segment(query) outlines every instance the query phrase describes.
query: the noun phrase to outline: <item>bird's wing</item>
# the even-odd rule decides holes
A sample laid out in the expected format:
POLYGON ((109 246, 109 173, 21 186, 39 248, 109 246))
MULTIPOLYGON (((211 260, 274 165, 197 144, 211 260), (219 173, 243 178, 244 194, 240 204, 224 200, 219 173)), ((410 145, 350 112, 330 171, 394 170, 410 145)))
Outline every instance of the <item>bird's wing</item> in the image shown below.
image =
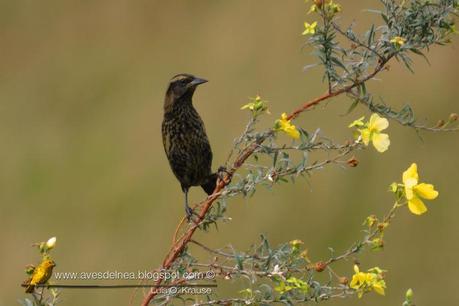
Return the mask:
POLYGON ((163 144, 166 155, 167 156, 169 156, 170 148, 171 148, 171 144, 170 133, 169 133, 165 130, 167 129, 166 124, 163 123, 162 128, 162 136, 163 144))

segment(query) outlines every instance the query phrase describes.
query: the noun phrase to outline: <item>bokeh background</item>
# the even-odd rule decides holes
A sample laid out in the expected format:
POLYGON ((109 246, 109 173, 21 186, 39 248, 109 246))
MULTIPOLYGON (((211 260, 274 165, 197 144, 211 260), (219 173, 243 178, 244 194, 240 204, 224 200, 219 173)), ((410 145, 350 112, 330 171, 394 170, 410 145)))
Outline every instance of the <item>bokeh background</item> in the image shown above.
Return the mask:
MULTIPOLYGON (((57 246, 53 253, 58 265, 54 271, 138 271, 158 266, 170 243, 176 224, 183 214, 183 196, 163 153, 160 131, 163 97, 168 78, 177 73, 190 72, 211 80, 196 92, 195 105, 204 119, 213 148, 215 168, 224 161, 234 139, 242 130, 248 114, 238 109, 252 96, 258 94, 270 101, 271 121, 308 99, 324 93, 321 68, 303 71, 302 67, 315 62, 301 35, 304 20, 312 20, 303 1, 187 0, 160 1, 146 0, 55 1, 1 0, 0 5, 0 246, 0 305, 15 305, 25 295, 19 285, 25 279, 24 266, 39 259, 30 243, 57 236, 57 246)), ((327 258, 330 247, 341 251, 361 236, 361 223, 370 213, 382 214, 392 205, 392 196, 386 190, 413 161, 418 163, 422 180, 435 183, 441 195, 436 201, 428 203, 429 212, 419 218, 402 209, 387 234, 385 251, 365 254, 360 258, 364 268, 378 265, 389 270, 387 296, 367 295, 363 300, 350 299, 329 302, 325 305, 400 305, 406 288, 413 287, 418 305, 458 305, 457 289, 459 270, 458 222, 459 134, 420 134, 392 123, 389 130, 392 142, 390 150, 382 155, 371 149, 357 154, 361 165, 353 169, 330 167, 318 172, 307 182, 278 186, 272 191, 260 189, 253 199, 232 199, 228 213, 234 220, 220 226, 219 231, 198 235, 199 240, 213 247, 221 247, 230 243, 241 249, 247 248, 264 232, 274 245, 294 239, 302 239, 314 260, 327 258)), ((459 60, 457 39, 452 45, 432 48, 429 57, 431 65, 417 59, 414 75, 394 63, 370 87, 376 95, 384 95, 386 101, 396 106, 411 103, 419 119, 434 122, 458 111, 457 94, 459 60)), ((340 142, 352 136, 346 124, 368 112, 360 107, 348 116, 342 116, 350 105, 348 99, 339 98, 302 116, 296 123, 309 131, 320 127, 324 133, 340 142)), ((132 290, 65 290, 62 295, 62 305, 127 305, 132 290)), ((376 6, 377 1, 354 1, 344 4, 342 23, 358 19, 360 28, 380 18, 362 9, 376 6)), ((352 262, 337 265, 338 273, 352 275, 352 262)), ((202 190, 194 189, 190 198, 196 202, 204 197, 202 190)))

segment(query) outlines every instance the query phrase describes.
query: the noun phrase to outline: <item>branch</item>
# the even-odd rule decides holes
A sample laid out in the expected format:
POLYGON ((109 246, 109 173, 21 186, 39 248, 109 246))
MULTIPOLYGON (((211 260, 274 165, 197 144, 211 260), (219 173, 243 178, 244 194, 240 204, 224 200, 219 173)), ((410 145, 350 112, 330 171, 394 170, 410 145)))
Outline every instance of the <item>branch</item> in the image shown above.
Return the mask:
MULTIPOLYGON (((204 219, 207 213, 214 203, 221 195, 221 191, 230 183, 231 179, 235 173, 265 140, 275 132, 270 130, 244 149, 239 155, 233 163, 232 167, 222 176, 224 177, 218 179, 216 188, 210 196, 200 204, 201 208, 195 221, 186 231, 182 237, 176 241, 162 263, 162 269, 169 269, 180 255, 191 240, 196 230, 204 219)), ((347 92, 371 79, 384 69, 385 65, 394 55, 390 55, 385 59, 380 61, 372 73, 357 81, 352 84, 335 91, 326 94, 305 103, 300 107, 292 112, 288 117, 288 120, 295 119, 303 112, 310 109, 324 101, 347 92)), ((154 286, 145 297, 141 305, 147 306, 150 302, 157 294, 157 290, 154 286)), ((160 279, 154 284, 158 287, 164 280, 160 279)))
POLYGON ((336 96, 349 92, 354 88, 362 84, 376 76, 380 72, 385 68, 386 63, 390 61, 395 54, 393 54, 380 61, 372 73, 350 85, 344 87, 338 90, 328 93, 310 101, 305 103, 300 107, 292 112, 287 118, 289 120, 297 118, 301 113, 319 104, 324 101, 336 96))

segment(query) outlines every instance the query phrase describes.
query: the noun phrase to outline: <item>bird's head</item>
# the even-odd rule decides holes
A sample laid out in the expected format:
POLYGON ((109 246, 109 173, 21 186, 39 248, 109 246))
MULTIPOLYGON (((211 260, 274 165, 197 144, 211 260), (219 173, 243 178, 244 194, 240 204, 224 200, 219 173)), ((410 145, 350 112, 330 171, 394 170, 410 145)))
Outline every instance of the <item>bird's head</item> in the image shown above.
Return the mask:
POLYGON ((43 266, 46 268, 55 267, 56 265, 54 261, 49 259, 48 259, 43 262, 43 266))
POLYGON ((173 99, 186 98, 191 98, 197 86, 207 82, 207 80, 194 76, 190 74, 178 74, 171 79, 167 91, 166 96, 173 99))

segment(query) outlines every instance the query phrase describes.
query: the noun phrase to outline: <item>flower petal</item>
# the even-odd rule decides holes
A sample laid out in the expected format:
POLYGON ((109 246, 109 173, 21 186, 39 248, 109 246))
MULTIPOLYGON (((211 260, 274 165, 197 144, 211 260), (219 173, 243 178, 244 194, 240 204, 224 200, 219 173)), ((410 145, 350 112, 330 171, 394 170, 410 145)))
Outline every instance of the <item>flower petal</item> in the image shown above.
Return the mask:
POLYGON ((390 144, 390 140, 388 135, 383 133, 374 133, 372 138, 373 144, 377 151, 381 153, 386 151, 388 148, 390 144))
POLYGON ((349 288, 358 289, 359 285, 358 286, 359 281, 356 275, 353 275, 352 279, 349 285, 351 287, 349 288))
MULTIPOLYGON (((405 197, 409 200, 411 200, 414 196, 413 188, 409 184, 405 184, 405 197)), ((413 180, 412 178, 411 181, 413 180)), ((408 181, 410 181, 409 179, 408 181)))
POLYGON ((285 129, 285 132, 291 137, 295 139, 299 139, 300 138, 300 134, 299 132, 294 125, 291 125, 291 126, 285 129))
POLYGON ((426 212, 427 211, 427 207, 424 204, 419 198, 415 197, 408 201, 408 207, 409 209, 413 214, 420 215, 426 212))
POLYGON ((385 295, 384 286, 383 288, 382 284, 378 283, 374 283, 372 287, 373 287, 373 290, 377 293, 381 295, 385 295))
POLYGON ((426 199, 431 200, 435 199, 438 195, 439 194, 438 191, 435 190, 433 185, 431 184, 422 183, 418 185, 417 185, 413 188, 416 194, 420 197, 426 199))
POLYGON ((406 186, 408 182, 411 186, 413 186, 417 184, 418 180, 417 165, 416 163, 412 163, 412 164, 405 172, 404 171, 402 176, 404 185, 405 184, 406 186), (414 185, 413 183, 414 181, 414 185))
POLYGON ((354 265, 353 267, 354 271, 356 274, 360 273, 359 266, 358 265, 354 265))
POLYGON ((373 113, 370 118, 369 123, 369 128, 372 132, 374 130, 379 132, 387 128, 388 128, 389 124, 388 120, 386 118, 380 117, 377 113, 373 113))
POLYGON ((363 143, 364 143, 367 147, 370 141, 370 137, 371 133, 370 133, 369 129, 363 129, 359 130, 361 134, 363 143))

